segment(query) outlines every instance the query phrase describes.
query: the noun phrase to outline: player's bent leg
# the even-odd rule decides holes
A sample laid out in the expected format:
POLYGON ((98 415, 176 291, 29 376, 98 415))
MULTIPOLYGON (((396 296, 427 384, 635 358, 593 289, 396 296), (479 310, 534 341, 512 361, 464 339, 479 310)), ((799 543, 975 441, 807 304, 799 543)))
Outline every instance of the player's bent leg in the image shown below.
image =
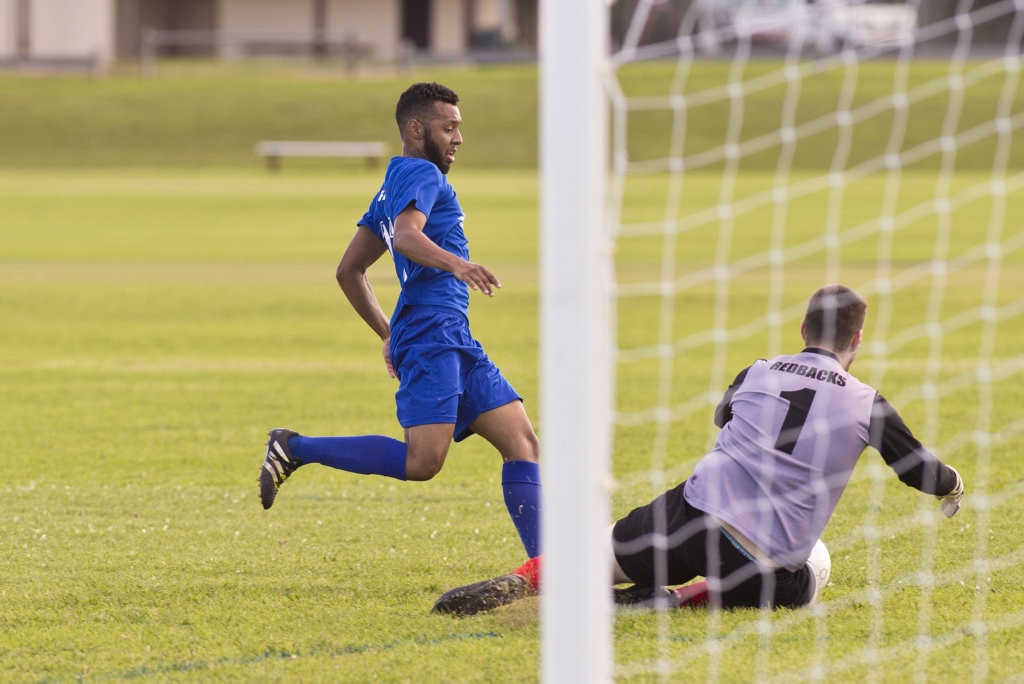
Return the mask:
POLYGON ((414 426, 405 429, 405 439, 407 447, 406 474, 406 479, 412 481, 424 481, 432 479, 443 467, 454 433, 454 424, 439 423, 414 426))
POLYGON ((516 399, 496 408, 481 414, 471 423, 470 428, 497 448, 503 459, 502 474, 502 488, 504 501, 528 556, 532 558, 540 554, 540 516, 541 484, 539 463, 539 442, 520 400, 516 399))
POLYGON ((522 401, 514 400, 502 406, 480 414, 470 425, 471 430, 485 439, 499 451, 504 461, 522 461, 535 463, 539 461, 539 441, 523 405, 522 401))

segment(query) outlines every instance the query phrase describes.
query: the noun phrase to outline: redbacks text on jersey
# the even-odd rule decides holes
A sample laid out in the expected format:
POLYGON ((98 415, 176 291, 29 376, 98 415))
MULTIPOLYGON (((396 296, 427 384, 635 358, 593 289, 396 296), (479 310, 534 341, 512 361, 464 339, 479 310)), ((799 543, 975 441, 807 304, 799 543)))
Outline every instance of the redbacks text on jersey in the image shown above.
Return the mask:
POLYGON ((799 363, 776 361, 770 366, 770 370, 791 373, 808 378, 830 383, 840 386, 845 386, 847 382, 846 376, 842 373, 835 370, 820 368, 799 363))

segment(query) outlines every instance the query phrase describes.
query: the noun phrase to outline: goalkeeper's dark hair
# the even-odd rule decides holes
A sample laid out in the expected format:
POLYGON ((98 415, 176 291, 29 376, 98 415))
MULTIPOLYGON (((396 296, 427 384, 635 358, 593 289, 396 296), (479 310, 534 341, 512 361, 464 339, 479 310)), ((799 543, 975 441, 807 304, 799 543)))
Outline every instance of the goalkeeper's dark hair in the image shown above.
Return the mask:
POLYGON ((404 130, 406 123, 413 118, 425 123, 429 122, 434 116, 434 102, 440 102, 453 105, 457 105, 459 101, 458 95, 448 87, 435 82, 412 83, 400 96, 396 107, 395 118, 400 130, 404 130))
POLYGON ((804 322, 805 343, 812 346, 821 345, 840 351, 847 349, 855 336, 863 327, 866 316, 867 302, 863 297, 848 287, 841 285, 829 285, 816 291, 809 300, 804 322))

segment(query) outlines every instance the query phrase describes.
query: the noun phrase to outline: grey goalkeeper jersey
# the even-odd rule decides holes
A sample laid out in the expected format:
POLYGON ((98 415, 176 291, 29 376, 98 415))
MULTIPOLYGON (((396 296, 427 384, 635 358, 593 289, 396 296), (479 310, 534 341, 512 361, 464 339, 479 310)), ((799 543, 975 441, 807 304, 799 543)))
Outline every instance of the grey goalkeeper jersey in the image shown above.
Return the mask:
POLYGON ((946 494, 955 487, 956 474, 923 447, 889 403, 871 387, 847 373, 831 352, 809 348, 798 354, 757 361, 738 375, 716 410, 715 422, 722 428, 713 450, 700 460, 684 488, 684 497, 693 506, 732 525, 779 565, 794 571, 804 564, 831 516, 865 446, 875 447, 904 483, 929 494, 946 494))

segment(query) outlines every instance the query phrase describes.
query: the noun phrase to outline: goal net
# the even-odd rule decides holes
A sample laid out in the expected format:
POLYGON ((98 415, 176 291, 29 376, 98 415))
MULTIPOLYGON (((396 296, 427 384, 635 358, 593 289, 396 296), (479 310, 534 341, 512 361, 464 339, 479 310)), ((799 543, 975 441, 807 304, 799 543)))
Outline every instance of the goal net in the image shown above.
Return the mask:
POLYGON ((618 0, 608 3, 542 3, 542 421, 546 485, 542 671, 546 679, 811 680, 963 677, 990 681, 1024 673, 1018 645, 1024 638, 1024 538, 1015 524, 1014 504, 1024 493, 1024 353, 1024 89, 1021 82, 1024 0, 865 3, 835 0, 618 0), (963 475, 967 492, 959 515, 943 519, 934 498, 903 486, 874 450, 867 450, 824 534, 832 559, 832 577, 816 605, 795 611, 612 611, 601 544, 608 523, 683 481, 715 439, 712 411, 736 373, 755 360, 801 349, 800 325, 809 294, 829 282, 850 285, 869 301, 865 340, 852 373, 883 392, 926 446, 963 475))

